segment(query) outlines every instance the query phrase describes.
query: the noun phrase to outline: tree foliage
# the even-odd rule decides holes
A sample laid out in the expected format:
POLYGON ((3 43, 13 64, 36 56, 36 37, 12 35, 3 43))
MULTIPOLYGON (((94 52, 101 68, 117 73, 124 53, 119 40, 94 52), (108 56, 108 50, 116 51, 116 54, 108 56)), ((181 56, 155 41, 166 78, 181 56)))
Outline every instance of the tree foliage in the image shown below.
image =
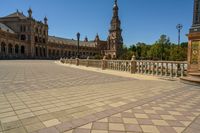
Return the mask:
POLYGON ((170 42, 170 38, 169 37, 165 35, 161 35, 159 39, 153 44, 148 44, 140 42, 139 42, 136 44, 134 44, 129 47, 124 46, 122 54, 123 53, 120 58, 121 59, 131 59, 132 55, 135 54, 136 58, 140 60, 158 60, 177 61, 186 61, 187 59, 187 53, 188 43, 186 42, 181 43, 181 45, 179 46, 170 42))

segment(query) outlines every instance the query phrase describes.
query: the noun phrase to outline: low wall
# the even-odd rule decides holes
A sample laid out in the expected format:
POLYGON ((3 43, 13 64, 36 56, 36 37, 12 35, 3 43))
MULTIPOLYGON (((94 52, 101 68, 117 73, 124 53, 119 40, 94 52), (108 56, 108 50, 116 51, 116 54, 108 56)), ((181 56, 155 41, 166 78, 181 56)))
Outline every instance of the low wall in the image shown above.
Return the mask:
POLYGON ((100 68, 103 70, 108 69, 113 70, 126 72, 134 74, 135 73, 142 74, 146 74, 156 76, 162 76, 174 78, 186 76, 187 74, 187 62, 181 61, 160 61, 140 60, 107 60, 105 59, 101 60, 81 59, 60 59, 61 62, 65 64, 74 64, 72 65, 91 67, 100 68))

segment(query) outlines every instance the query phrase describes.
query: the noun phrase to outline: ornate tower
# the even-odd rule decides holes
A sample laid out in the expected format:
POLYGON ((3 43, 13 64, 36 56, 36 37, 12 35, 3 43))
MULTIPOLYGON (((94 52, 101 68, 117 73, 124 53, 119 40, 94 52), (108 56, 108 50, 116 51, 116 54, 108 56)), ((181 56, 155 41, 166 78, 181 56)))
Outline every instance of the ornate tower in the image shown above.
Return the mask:
POLYGON ((190 72, 199 71, 200 71, 200 0, 194 0, 194 4, 193 17, 193 24, 190 30, 190 32, 188 36, 189 41, 188 48, 188 68, 190 72))
POLYGON ((194 4, 193 17, 193 22, 192 26, 190 30, 190 33, 195 32, 200 32, 200 0, 194 0, 194 4))
POLYGON ((194 5, 193 18, 193 25, 195 25, 200 24, 200 19, 199 21, 200 17, 200 6, 199 8, 200 1, 198 0, 194 0, 194 5))
POLYGON ((117 0, 115 0, 114 6, 113 9, 113 16, 111 22, 111 26, 109 32, 109 34, 107 42, 107 51, 105 53, 107 57, 112 58, 118 58, 120 56, 122 48, 123 43, 123 39, 121 34, 122 32, 121 26, 121 22, 119 18, 118 13, 119 10, 117 0))
POLYGON ((193 23, 191 28, 190 29, 190 33, 195 32, 200 32, 200 1, 198 0, 194 0, 194 4, 193 19, 193 23))
POLYGON ((181 78, 183 82, 195 85, 200 85, 200 0, 194 0, 194 4, 193 19, 193 24, 188 35, 188 69, 188 73, 187 77, 183 77, 181 78))

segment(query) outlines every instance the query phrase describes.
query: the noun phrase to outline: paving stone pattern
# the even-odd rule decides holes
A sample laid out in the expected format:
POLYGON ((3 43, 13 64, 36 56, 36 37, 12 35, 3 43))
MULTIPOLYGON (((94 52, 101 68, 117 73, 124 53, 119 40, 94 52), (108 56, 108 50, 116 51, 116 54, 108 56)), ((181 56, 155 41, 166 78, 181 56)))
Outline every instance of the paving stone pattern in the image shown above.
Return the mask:
POLYGON ((191 133, 198 133, 200 125, 200 88, 179 83, 175 81, 154 81, 136 80, 133 78, 127 78, 120 76, 116 76, 87 71, 65 67, 56 64, 52 61, 33 61, 0 61, 0 132, 7 133, 136 133, 191 133))

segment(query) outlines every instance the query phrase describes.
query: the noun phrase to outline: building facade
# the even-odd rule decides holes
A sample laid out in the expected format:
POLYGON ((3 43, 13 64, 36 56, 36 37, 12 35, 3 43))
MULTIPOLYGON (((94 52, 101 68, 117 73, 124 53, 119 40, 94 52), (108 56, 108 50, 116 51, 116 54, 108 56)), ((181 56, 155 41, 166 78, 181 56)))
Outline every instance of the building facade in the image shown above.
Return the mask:
MULTIPOLYGON (((28 11, 28 15, 26 16, 21 12, 17 11, 7 16, 0 18, 0 59, 16 59, 20 58, 41 59, 51 59, 63 57, 71 58, 76 57, 77 53, 77 40, 62 38, 54 36, 50 36, 48 33, 48 21, 47 17, 44 17, 44 22, 35 20, 32 16, 32 11, 30 8, 28 11)), ((115 0, 113 11, 113 17, 111 23, 111 28, 109 31, 108 41, 100 40, 98 33, 93 41, 88 41, 87 36, 84 41, 80 41, 79 54, 81 58, 94 57, 97 55, 106 56, 109 58, 116 58, 120 56, 120 52, 122 47, 123 41, 121 34, 122 31, 120 27, 121 23, 118 16, 118 11, 119 9, 117 4, 117 0, 115 0)))

